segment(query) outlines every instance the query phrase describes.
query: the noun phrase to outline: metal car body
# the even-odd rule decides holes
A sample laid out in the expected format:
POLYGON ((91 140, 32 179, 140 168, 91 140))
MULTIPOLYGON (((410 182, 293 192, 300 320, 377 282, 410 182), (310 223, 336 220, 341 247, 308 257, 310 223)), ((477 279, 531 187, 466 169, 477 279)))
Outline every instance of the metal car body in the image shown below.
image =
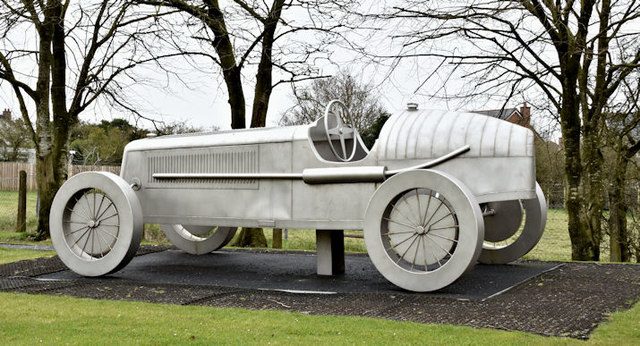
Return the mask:
POLYGON ((468 145, 471 150, 433 168, 453 175, 469 187, 479 203, 506 200, 535 198, 535 166, 532 134, 530 130, 498 119, 471 113, 457 113, 448 111, 408 110, 390 118, 384 126, 374 147, 369 152, 359 139, 356 157, 350 162, 338 161, 327 148, 321 121, 300 126, 252 129, 156 137, 134 141, 126 146, 120 177, 128 182, 137 184, 137 194, 142 206, 145 223, 176 223, 198 225, 327 229, 362 229, 362 222, 369 200, 378 186, 388 177, 385 172, 410 168, 436 159, 468 145), (216 179, 215 174, 226 175, 221 179, 216 179))
POLYGON ((143 223, 159 223, 169 240, 181 250, 194 254, 207 254, 225 245, 232 239, 237 227, 267 227, 317 230, 318 275, 331 275, 344 270, 343 229, 363 229, 368 255, 383 276, 401 288, 420 292, 437 290, 454 282, 478 261, 485 263, 507 263, 519 258, 531 250, 540 239, 546 223, 546 201, 536 181, 533 135, 531 130, 508 122, 478 114, 446 111, 418 110, 414 107, 390 117, 370 152, 363 144, 345 105, 332 100, 322 118, 308 125, 189 134, 148 138, 132 142, 126 146, 120 176, 102 172, 79 173, 64 184, 54 199, 50 217, 52 241, 62 261, 75 272, 88 276, 100 276, 119 270, 131 260, 140 244, 143 223))

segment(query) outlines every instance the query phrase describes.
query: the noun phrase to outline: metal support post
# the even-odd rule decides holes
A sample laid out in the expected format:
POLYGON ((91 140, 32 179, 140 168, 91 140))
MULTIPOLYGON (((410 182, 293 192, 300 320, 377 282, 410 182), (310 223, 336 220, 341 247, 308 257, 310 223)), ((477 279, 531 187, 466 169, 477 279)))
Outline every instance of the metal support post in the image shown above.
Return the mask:
POLYGON ((344 273, 345 269, 344 254, 344 230, 316 230, 317 271, 317 275, 334 275, 344 273))

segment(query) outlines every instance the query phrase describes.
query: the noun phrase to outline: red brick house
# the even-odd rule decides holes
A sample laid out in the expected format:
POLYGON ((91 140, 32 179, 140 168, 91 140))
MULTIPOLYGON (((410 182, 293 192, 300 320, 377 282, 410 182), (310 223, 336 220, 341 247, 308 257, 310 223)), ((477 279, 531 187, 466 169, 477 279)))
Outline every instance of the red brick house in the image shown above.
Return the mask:
POLYGON ((530 106, 529 108, 525 102, 520 108, 510 108, 491 110, 483 110, 473 111, 473 113, 481 114, 493 117, 526 127, 532 129, 530 122, 530 106))

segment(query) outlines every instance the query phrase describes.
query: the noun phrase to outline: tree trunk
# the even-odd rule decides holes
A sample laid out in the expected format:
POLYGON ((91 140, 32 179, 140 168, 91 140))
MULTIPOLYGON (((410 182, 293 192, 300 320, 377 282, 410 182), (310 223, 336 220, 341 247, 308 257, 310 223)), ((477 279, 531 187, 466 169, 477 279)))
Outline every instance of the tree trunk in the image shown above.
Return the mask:
POLYGON ((562 131, 565 156, 565 178, 566 182, 565 203, 568 215, 568 229, 572 246, 572 260, 597 260, 598 253, 595 249, 596 246, 584 206, 581 191, 582 164, 580 148, 581 128, 581 120, 579 116, 579 97, 568 90, 572 90, 570 85, 575 85, 577 76, 568 76, 563 85, 564 89, 561 112, 562 131))
POLYGON ((583 158, 586 168, 583 173, 583 186, 584 200, 587 205, 583 207, 586 215, 586 225, 592 246, 591 252, 592 256, 591 260, 600 261, 600 243, 602 231, 601 226, 603 215, 605 191, 602 176, 602 168, 604 159, 600 150, 600 142, 597 134, 590 126, 585 126, 583 137, 583 158))
POLYGON ((267 248, 267 241, 263 231, 261 228, 243 228, 240 233, 236 240, 230 245, 240 247, 260 247, 267 248))
POLYGON ((46 154, 39 153, 36 159, 36 180, 38 188, 39 199, 38 222, 36 240, 43 240, 49 237, 49 214, 54 196, 62 184, 66 166, 54 161, 54 155, 50 152, 46 154))
POLYGON ((207 26, 214 32, 213 47, 219 58, 228 94, 232 120, 231 125, 232 129, 246 128, 246 114, 244 93, 242 85, 241 67, 236 64, 235 53, 226 25, 224 14, 221 10, 218 1, 207 1, 206 4, 208 15, 207 26))
POLYGON ((27 184, 27 176, 26 171, 22 170, 19 173, 19 186, 18 205, 16 225, 16 232, 26 232, 26 206, 27 184))
POLYGON ((266 120, 269 104, 270 96, 273 89, 272 74, 273 61, 272 60, 272 53, 274 41, 274 37, 278 22, 281 16, 284 0, 275 0, 264 27, 262 43, 261 59, 259 63, 256 78, 256 82, 252 112, 251 127, 264 127, 266 124, 266 120))
POLYGON ((54 196, 66 177, 66 158, 69 135, 69 130, 73 123, 72 119, 66 109, 66 79, 65 36, 63 14, 63 4, 59 1, 52 1, 46 12, 45 22, 40 29, 40 55, 38 83, 37 87, 39 98, 36 106, 38 146, 36 144, 36 180, 38 188, 39 198, 38 223, 36 239, 40 240, 48 238, 50 233, 49 224, 49 214, 54 196), (53 122, 50 121, 50 108, 53 112, 53 122), (51 99, 51 109, 49 103, 51 99))
POLYGON ((36 234, 36 240, 42 240, 49 237, 49 213, 53 198, 56 192, 58 187, 55 182, 53 165, 51 165, 52 157, 51 153, 52 147, 52 141, 49 103, 50 99, 51 65, 52 55, 50 50, 53 33, 50 17, 45 17, 45 22, 39 29, 39 36, 40 40, 39 47, 38 78, 36 89, 37 96, 36 111, 36 134, 37 138, 36 149, 36 182, 38 189, 39 200, 38 219, 38 224, 36 234))
POLYGON ((229 96, 229 100, 228 100, 231 110, 231 129, 242 129, 246 127, 246 107, 242 84, 240 69, 234 66, 234 67, 223 71, 223 73, 229 96))
POLYGON ((621 151, 617 148, 612 180, 609 191, 609 205, 610 213, 609 222, 610 244, 610 261, 615 262, 630 262, 631 256, 630 239, 627 224, 627 203, 624 195, 628 165, 628 160, 626 156, 626 151, 621 151))
MULTIPOLYGON (((251 127, 264 127, 266 123, 266 119, 270 97, 273 88, 272 81, 272 68, 273 64, 272 57, 272 50, 276 28, 281 15, 284 0, 275 0, 268 18, 265 24, 262 45, 261 58, 257 72, 251 123, 251 127)), ((258 228, 244 228, 233 245, 244 247, 267 247, 267 242, 262 229, 258 228)))
POLYGON ((283 230, 280 228, 274 228, 272 232, 272 248, 277 249, 282 249, 283 237, 283 230))
MULTIPOLYGON (((268 72, 268 77, 264 76, 260 77, 265 71, 259 71, 255 90, 252 114, 251 127, 264 127, 266 124, 266 119, 269 103, 269 101, 272 89, 271 66, 267 66, 268 72)), ((262 61, 260 65, 262 68, 262 61)))

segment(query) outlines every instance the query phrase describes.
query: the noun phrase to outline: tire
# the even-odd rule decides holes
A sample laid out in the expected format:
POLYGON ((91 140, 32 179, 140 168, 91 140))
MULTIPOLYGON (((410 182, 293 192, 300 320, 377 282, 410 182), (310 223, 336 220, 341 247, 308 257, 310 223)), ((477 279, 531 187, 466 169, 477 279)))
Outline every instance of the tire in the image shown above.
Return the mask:
POLYGON ((50 214, 50 226, 52 243, 59 257, 68 268, 81 275, 93 277, 105 275, 119 270, 128 264, 135 255, 143 235, 143 220, 142 209, 135 193, 125 181, 117 175, 106 172, 85 172, 73 176, 61 187, 54 198, 50 214))
POLYGON ((473 195, 463 184, 453 177, 442 172, 427 170, 415 170, 396 175, 384 182, 376 191, 372 197, 367 208, 363 225, 365 241, 370 258, 378 270, 387 280, 404 289, 419 292, 433 291, 448 286, 474 265, 480 253, 484 234, 484 228, 481 211, 473 195))
MULTIPOLYGON (((519 201, 493 202, 493 207, 497 207, 494 214, 485 217, 486 231, 487 236, 483 244, 483 248, 478 261, 485 264, 505 264, 517 260, 532 250, 537 244, 541 238, 546 225, 547 213, 547 205, 544 195, 540 186, 536 182, 536 198, 519 201), (520 230, 520 220, 516 224, 513 220, 513 213, 509 211, 511 207, 504 208, 506 204, 515 205, 514 202, 519 206, 521 205, 520 214, 524 211, 525 222, 520 230)), ((488 207, 492 206, 491 202, 488 207)))
POLYGON ((169 241, 181 250, 191 254, 198 255, 206 254, 219 249, 223 247, 229 243, 235 235, 237 228, 233 227, 200 226, 172 224, 164 224, 160 226, 169 241))

